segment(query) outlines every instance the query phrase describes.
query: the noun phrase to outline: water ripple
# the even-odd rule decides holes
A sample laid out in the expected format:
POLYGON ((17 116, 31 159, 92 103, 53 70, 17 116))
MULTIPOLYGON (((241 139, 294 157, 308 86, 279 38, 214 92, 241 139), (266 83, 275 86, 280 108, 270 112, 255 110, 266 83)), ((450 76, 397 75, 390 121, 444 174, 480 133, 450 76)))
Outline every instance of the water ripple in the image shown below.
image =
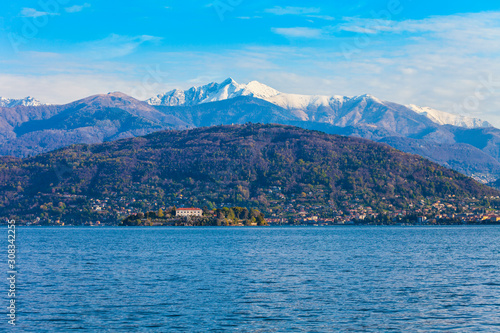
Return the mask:
MULTIPOLYGON (((72 330, 87 332, 322 332, 360 332, 497 331, 500 327, 500 292, 500 227, 383 228, 354 227, 350 228, 62 228, 22 228, 18 230, 19 263, 18 286, 18 315, 20 332, 65 332, 72 330)), ((0 292, 4 305, 6 292, 4 283, 0 292)), ((6 271, 5 263, 1 262, 0 268, 6 271)), ((0 321, 0 331, 7 323, 0 321)))

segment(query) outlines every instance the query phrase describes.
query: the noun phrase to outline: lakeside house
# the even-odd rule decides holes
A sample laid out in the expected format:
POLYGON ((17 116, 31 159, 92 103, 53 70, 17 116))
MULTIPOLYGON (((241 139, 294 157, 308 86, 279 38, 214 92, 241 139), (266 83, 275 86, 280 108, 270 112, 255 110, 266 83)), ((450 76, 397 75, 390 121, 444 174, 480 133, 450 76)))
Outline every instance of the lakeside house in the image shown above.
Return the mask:
POLYGON ((199 208, 179 208, 177 209, 176 210, 176 216, 180 216, 184 217, 189 216, 197 216, 201 217, 203 214, 203 210, 199 208))

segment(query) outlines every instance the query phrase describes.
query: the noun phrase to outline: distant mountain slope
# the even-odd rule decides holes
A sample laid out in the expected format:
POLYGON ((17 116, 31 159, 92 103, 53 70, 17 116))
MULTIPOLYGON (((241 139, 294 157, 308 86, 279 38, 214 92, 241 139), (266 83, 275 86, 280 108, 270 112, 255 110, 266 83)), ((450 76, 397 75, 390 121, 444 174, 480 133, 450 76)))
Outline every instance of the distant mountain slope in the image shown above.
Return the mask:
POLYGON ((289 126, 246 124, 248 125, 221 126, 180 131, 159 132, 146 136, 93 145, 77 145, 23 160, 5 159, 0 164, 0 190, 4 194, 0 199, 0 216, 36 216, 47 213, 50 207, 54 207, 53 211, 64 216, 65 208, 57 201, 64 196, 80 196, 81 200, 106 197, 140 199, 156 199, 166 204, 181 196, 187 200, 186 204, 202 206, 210 202, 217 204, 227 203, 237 205, 270 208, 264 193, 273 187, 280 188, 284 197, 293 198, 302 203, 341 206, 346 197, 356 198, 377 208, 382 198, 393 200, 394 204, 402 207, 425 198, 443 198, 447 196, 467 197, 498 196, 500 192, 480 184, 470 178, 417 156, 403 153, 386 145, 362 139, 336 136, 289 126))
POLYGON ((169 106, 157 106, 156 108, 165 114, 174 116, 189 124, 194 127, 201 127, 225 124, 243 124, 248 122, 259 123, 276 123, 285 124, 291 121, 299 120, 297 117, 282 108, 263 100, 254 98, 247 96, 242 96, 229 100, 225 100, 213 103, 206 103, 197 105, 181 107, 169 106))
POLYGON ((454 140, 459 143, 463 143, 468 144, 480 149, 494 158, 500 161, 500 130, 492 127, 488 128, 482 128, 466 130, 466 129, 449 126, 445 126, 447 130, 454 134, 454 140))
POLYGON ((493 182, 488 183, 487 185, 498 190, 500 190, 500 179, 497 180, 493 182))
MULTIPOLYGON (((440 131, 441 127, 429 119, 398 104, 387 102, 382 102, 370 95, 365 95, 348 100, 333 111, 320 108, 310 112, 305 117, 309 120, 304 120, 303 115, 266 101, 252 96, 241 96, 214 102, 209 102, 192 105, 180 106, 155 106, 160 112, 178 117, 194 126, 208 126, 218 124, 223 124, 251 122, 270 123, 286 123, 296 121, 307 123, 312 122, 316 125, 322 123, 340 127, 363 127, 370 128, 375 132, 382 132, 383 136, 392 135, 412 136, 419 137, 440 131)), ((450 136, 454 135, 446 133, 450 136)))
POLYGON ((464 174, 470 175, 477 179, 487 179, 488 174, 500 175, 500 162, 491 156, 479 149, 471 145, 462 143, 448 144, 445 143, 441 144, 420 139, 415 139, 400 137, 387 137, 378 141, 387 144, 397 149, 410 153, 417 154, 446 167, 456 170, 464 174))
POLYGON ((159 130, 173 128, 186 128, 187 124, 173 116, 164 114, 147 104, 120 93, 112 93, 105 95, 96 95, 69 104, 57 106, 52 105, 31 107, 19 106, 11 108, 0 108, 0 155, 26 156, 32 155, 79 143, 96 143, 128 137, 133 137, 147 134, 159 130))

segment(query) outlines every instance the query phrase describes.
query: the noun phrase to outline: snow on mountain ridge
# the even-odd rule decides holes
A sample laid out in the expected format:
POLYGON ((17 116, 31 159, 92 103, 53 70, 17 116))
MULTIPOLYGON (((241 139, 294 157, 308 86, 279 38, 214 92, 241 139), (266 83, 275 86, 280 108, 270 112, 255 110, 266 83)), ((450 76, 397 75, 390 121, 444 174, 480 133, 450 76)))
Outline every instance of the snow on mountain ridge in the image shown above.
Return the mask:
POLYGON ((251 81, 246 85, 246 89, 250 92, 256 97, 264 98, 268 98, 281 94, 279 91, 257 81, 251 81))
POLYGON ((0 107, 7 107, 9 108, 17 106, 36 106, 47 105, 29 96, 23 99, 12 99, 8 98, 0 97, 0 107))
POLYGON ((417 113, 424 115, 430 119, 434 122, 441 125, 452 125, 460 127, 470 128, 487 127, 492 127, 493 125, 486 121, 476 118, 453 114, 447 112, 441 111, 427 107, 421 107, 416 105, 410 104, 411 105, 406 105, 406 107, 417 113))
POLYGON ((230 99, 242 96, 249 96, 262 99, 279 106, 288 109, 303 109, 311 107, 330 106, 346 99, 344 96, 326 96, 318 95, 314 96, 282 93, 277 90, 257 81, 252 81, 247 84, 239 84, 230 78, 219 84, 213 83, 199 87, 194 87, 185 91, 177 90, 173 90, 164 94, 158 95, 146 101, 149 105, 176 106, 188 106, 230 99))
MULTIPOLYGON (((318 95, 309 95, 291 94, 283 93, 257 81, 252 81, 247 84, 239 84, 231 78, 230 78, 219 84, 214 82, 203 86, 191 88, 185 91, 175 89, 167 93, 158 95, 146 101, 149 105, 166 106, 189 106, 225 100, 243 96, 248 96, 259 98, 288 110, 303 120, 316 120, 313 114, 320 109, 329 109, 332 114, 343 107, 347 102, 366 101, 370 101, 384 106, 385 102, 369 94, 351 97, 335 95, 334 96, 318 95)), ((474 118, 457 115, 425 107, 419 107, 415 105, 407 105, 406 107, 412 111, 425 116, 435 123, 442 125, 446 124, 468 128, 489 127, 493 126, 489 122, 474 118)), ((322 120, 329 122, 328 117, 322 120)))
POLYGON ((237 84, 234 80, 229 79, 219 84, 214 82, 200 87, 193 87, 184 91, 175 89, 164 94, 158 95, 146 101, 149 105, 174 106, 190 106, 205 103, 219 101, 240 96, 236 93, 241 90, 241 86, 237 84))

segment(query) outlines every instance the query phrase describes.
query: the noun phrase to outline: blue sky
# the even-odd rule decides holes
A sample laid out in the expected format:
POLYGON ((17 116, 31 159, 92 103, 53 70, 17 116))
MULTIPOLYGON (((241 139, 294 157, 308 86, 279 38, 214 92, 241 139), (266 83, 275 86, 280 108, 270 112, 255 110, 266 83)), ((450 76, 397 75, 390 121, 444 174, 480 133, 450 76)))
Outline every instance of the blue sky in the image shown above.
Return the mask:
POLYGON ((442 2, 423 0, 328 1, 188 0, 183 1, 165 0, 122 1, 120 5, 111 1, 28 0, 20 2, 1 2, 0 10, 0 96, 19 98, 29 95, 49 103, 64 103, 93 94, 120 90, 142 100, 174 88, 185 88, 231 77, 242 83, 257 80, 287 93, 354 95, 369 93, 380 98, 406 104, 416 104, 470 116, 482 117, 500 126, 500 3, 496 1, 458 1, 442 2))

